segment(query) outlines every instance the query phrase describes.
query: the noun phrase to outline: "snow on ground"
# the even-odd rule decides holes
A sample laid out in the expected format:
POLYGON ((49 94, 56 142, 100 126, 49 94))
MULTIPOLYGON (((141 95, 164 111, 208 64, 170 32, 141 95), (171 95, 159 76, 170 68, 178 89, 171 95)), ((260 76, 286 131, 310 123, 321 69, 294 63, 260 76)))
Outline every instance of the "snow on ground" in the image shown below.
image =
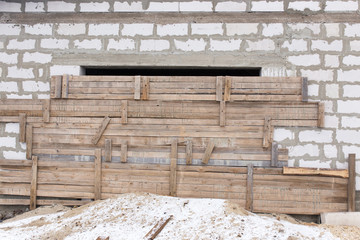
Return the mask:
POLYGON ((283 239, 287 240, 308 239, 322 239, 326 240, 337 239, 327 228, 292 223, 288 221, 277 218, 249 213, 236 204, 224 200, 214 199, 190 199, 161 196, 150 194, 132 194, 122 194, 117 198, 99 201, 77 208, 70 209, 55 207, 52 214, 40 208, 36 210, 6 221, 0 224, 0 239, 12 240, 27 239, 82 239, 90 240, 109 236, 110 240, 119 239, 142 239, 161 218, 173 215, 170 221, 155 239, 259 239, 283 239))

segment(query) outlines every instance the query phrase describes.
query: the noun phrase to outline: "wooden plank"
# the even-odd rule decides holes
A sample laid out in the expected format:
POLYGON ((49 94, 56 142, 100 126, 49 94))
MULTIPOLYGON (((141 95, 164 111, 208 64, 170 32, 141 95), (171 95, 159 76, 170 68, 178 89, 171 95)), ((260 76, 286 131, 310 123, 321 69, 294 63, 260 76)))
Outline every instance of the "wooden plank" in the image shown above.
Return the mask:
POLYGON ((147 100, 149 99, 150 87, 150 82, 149 77, 143 77, 143 83, 142 81, 143 86, 142 87, 141 100, 147 100))
POLYGON ((31 125, 27 125, 26 130, 26 157, 27 159, 31 159, 32 157, 33 139, 33 126, 31 125))
POLYGON ((52 82, 54 85, 54 92, 52 92, 51 98, 56 98, 58 99, 62 97, 62 76, 54 76, 51 78, 55 80, 52 82))
POLYGON ((177 139, 173 139, 172 143, 171 143, 170 162, 170 177, 169 181, 170 187, 169 195, 172 196, 176 196, 177 188, 177 167, 178 149, 178 144, 177 139))
POLYGON ((30 210, 34 210, 36 208, 37 202, 37 187, 38 169, 38 158, 37 156, 33 156, 32 159, 32 168, 31 172, 32 172, 31 176, 31 180, 30 199, 30 210))
POLYGON ((247 168, 247 179, 246 196, 246 200, 245 209, 251 212, 252 212, 254 207, 253 206, 253 174, 254 170, 253 165, 249 164, 247 168))
POLYGON ((26 140, 26 126, 27 118, 25 113, 20 113, 19 116, 19 141, 21 142, 25 142, 26 140))
POLYGON ((232 82, 232 78, 230 76, 226 76, 225 78, 225 82, 224 97, 224 101, 231 101, 231 92, 232 82))
POLYGON ((221 76, 217 76, 216 79, 216 101, 222 101, 223 99, 222 100, 223 96, 222 98, 223 86, 223 77, 221 76))
POLYGON ((62 98, 68 98, 69 92, 69 75, 64 74, 62 78, 62 89, 61 87, 62 94, 62 98))
POLYGON ((126 100, 122 100, 121 103, 121 123, 123 124, 127 124, 128 122, 128 113, 127 115, 128 109, 128 101, 126 100))
POLYGON ((302 100, 303 102, 307 102, 308 100, 308 79, 307 77, 303 77, 302 80, 302 100))
POLYGON ((43 120, 46 124, 47 123, 50 121, 50 99, 46 99, 45 101, 44 99, 43 106, 43 120))
POLYGON ((272 142, 271 160, 270 166, 273 167, 278 167, 278 157, 279 159, 278 144, 276 142, 272 142))
POLYGON ((141 76, 137 75, 139 76, 135 76, 134 79, 134 99, 136 100, 140 100, 141 94, 141 76))
POLYGON ((319 128, 325 127, 324 126, 324 118, 325 106, 323 102, 319 102, 318 105, 318 124, 317 124, 319 128))
POLYGON ((191 140, 188 140, 186 143, 186 163, 187 165, 191 165, 192 164, 193 154, 193 145, 191 140))
POLYGON ((152 240, 156 238, 157 236, 163 229, 170 220, 171 220, 172 216, 171 214, 169 217, 165 217, 161 218, 151 230, 145 235, 144 239, 148 240, 152 240))
POLYGON ((355 176, 356 178, 356 165, 355 167, 356 155, 354 154, 349 154, 348 163, 348 170, 349 174, 348 185, 348 210, 349 212, 353 212, 355 211, 356 199, 356 191, 355 187, 356 181, 355 176))
POLYGON ((128 148, 127 141, 123 141, 121 144, 121 161, 122 163, 126 163, 127 161, 128 152, 128 148))
POLYGON ((226 102, 224 101, 220 101, 220 126, 223 127, 226 125, 226 102))
POLYGON ((328 176, 337 177, 348 178, 349 176, 349 171, 345 169, 343 170, 328 169, 314 168, 309 168, 291 167, 283 167, 283 174, 286 175, 315 175, 328 176))
POLYGON ((263 138, 263 142, 262 147, 264 148, 268 148, 270 147, 271 137, 271 118, 269 117, 265 117, 264 124, 263 138))
POLYGON ((109 123, 111 119, 112 118, 106 117, 105 117, 102 122, 100 127, 98 129, 96 133, 92 139, 91 142, 96 145, 100 139, 105 130, 109 123))
POLYGON ((110 139, 105 139, 105 162, 111 162, 112 156, 112 140, 110 139))
POLYGON ((101 189, 102 173, 101 168, 102 170, 101 150, 102 149, 95 149, 95 164, 94 169, 95 173, 94 182, 94 199, 96 200, 100 200, 101 198, 101 189))
POLYGON ((202 158, 202 162, 203 164, 207 164, 210 159, 210 158, 215 146, 214 140, 210 139, 212 140, 209 141, 204 154, 202 158))

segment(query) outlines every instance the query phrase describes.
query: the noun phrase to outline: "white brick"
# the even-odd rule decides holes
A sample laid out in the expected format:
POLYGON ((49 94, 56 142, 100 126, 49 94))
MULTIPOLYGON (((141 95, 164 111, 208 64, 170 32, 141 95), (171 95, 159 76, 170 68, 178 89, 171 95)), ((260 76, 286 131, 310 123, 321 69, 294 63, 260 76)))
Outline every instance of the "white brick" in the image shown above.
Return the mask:
POLYGON ((7 159, 21 160, 25 160, 26 158, 26 152, 22 152, 10 151, 3 151, 4 158, 7 159))
POLYGON ((300 72, 301 72, 301 76, 306 77, 308 77, 308 80, 311 81, 315 81, 319 82, 324 81, 331 81, 331 83, 334 79, 334 74, 333 70, 305 70, 301 69, 300 72))
POLYGON ((42 39, 40 45, 42 48, 49 49, 68 49, 69 47, 69 40, 65 39, 58 39, 53 38, 49 39, 42 39))
POLYGON ((108 42, 107 50, 134 50, 135 48, 135 41, 132 39, 121 39, 117 40, 113 39, 109 39, 109 44, 108 42))
POLYGON ((89 2, 87 3, 80 3, 80 12, 109 12, 109 10, 110 6, 108 2, 89 2))
POLYGON ((261 70, 261 76, 272 77, 284 77, 288 76, 287 73, 287 69, 285 67, 281 66, 282 67, 276 66, 269 67, 271 66, 267 67, 262 67, 261 70))
POLYGON ((75 10, 76 4, 74 3, 69 3, 62 1, 48 1, 48 12, 74 12, 75 10))
MULTIPOLYGON (((336 161, 336 169, 348 169, 348 162, 342 162, 336 161)), ((357 165, 356 166, 357 168, 357 165)))
POLYGON ((339 67, 339 57, 336 55, 325 55, 324 59, 325 61, 325 67, 335 68, 339 67))
POLYGON ((359 79, 360 74, 360 70, 352 70, 346 71, 342 70, 338 70, 337 72, 338 78, 337 80, 339 81, 348 82, 360 82, 360 77, 359 79))
POLYGON ((10 78, 20 78, 29 79, 34 78, 33 69, 31 68, 28 69, 24 68, 18 68, 15 66, 11 67, 8 67, 8 73, 7 77, 10 78))
POLYGON ((320 64, 320 58, 319 54, 304 54, 306 55, 290 56, 286 59, 292 64, 298 66, 315 66, 320 64))
POLYGON ((42 2, 25 2, 25 12, 45 12, 44 3, 42 2))
POLYGON ((114 12, 142 12, 144 11, 142 6, 142 2, 140 1, 136 2, 130 1, 132 2, 115 2, 114 5, 114 12))
POLYGON ((93 49, 100 50, 102 47, 102 43, 100 39, 93 39, 89 40, 85 39, 83 41, 77 40, 74 41, 74 44, 75 48, 82 49, 93 49))
POLYGON ((162 36, 181 36, 188 35, 188 24, 186 23, 182 24, 173 24, 161 25, 157 25, 157 35, 162 36))
POLYGON ((140 47, 140 51, 160 51, 167 50, 170 48, 170 44, 168 40, 160 40, 151 39, 147 40, 141 40, 140 47))
POLYGON ((305 9, 309 9, 311 11, 319 11, 321 10, 320 3, 319 1, 296 1, 292 2, 289 2, 289 3, 288 9, 290 9, 298 11, 304 11, 305 9))
POLYGON ((294 133, 290 130, 279 128, 275 128, 274 132, 274 136, 273 138, 275 142, 280 142, 286 140, 293 140, 294 138, 294 133))
POLYGON ((331 42, 328 42, 324 40, 312 40, 311 43, 311 48, 312 50, 329 51, 342 51, 343 45, 341 40, 335 40, 331 42))
POLYGON ((308 155, 314 157, 319 156, 319 147, 316 145, 311 144, 307 144, 305 145, 301 145, 293 146, 289 147, 289 157, 298 157, 308 155))
POLYGON ((150 2, 148 9, 145 11, 152 12, 178 12, 179 10, 179 3, 177 2, 150 2))
POLYGON ((275 12, 284 11, 284 8, 283 1, 270 1, 272 2, 266 1, 251 1, 252 6, 251 7, 251 11, 270 12, 275 12))
POLYGON ((205 43, 204 39, 190 39, 186 41, 184 41, 174 40, 176 50, 177 49, 183 51, 190 51, 197 52, 204 51, 206 46, 206 41, 205 43))
POLYGON ((17 133, 18 135, 19 131, 19 123, 6 123, 5 128, 5 132, 8 133, 17 133))
POLYGON ((245 2, 225 1, 227 2, 218 2, 215 7, 215 12, 242 12, 246 11, 246 8, 247 6, 245 2))
POLYGON ((85 24, 59 24, 57 29, 57 33, 60 35, 78 35, 85 34, 86 30, 85 24))
POLYGON ((360 118, 358 117, 353 117, 353 116, 351 117, 343 116, 341 122, 343 128, 360 128, 360 118))
POLYGON ((360 108, 359 110, 360 102, 360 101, 352 100, 345 101, 341 100, 339 100, 337 101, 338 107, 338 112, 341 113, 360 113, 360 108))
POLYGON ((324 119, 324 127, 327 128, 338 128, 339 121, 338 117, 334 116, 332 116, 326 115, 324 119))
POLYGON ((50 91, 50 87, 49 82, 31 81, 23 81, 22 83, 24 92, 25 91, 32 92, 46 92, 50 91))
POLYGON ((25 25, 25 33, 31 34, 34 35, 52 35, 52 32, 53 24, 36 24, 32 25, 25 25))
POLYGON ((6 95, 7 99, 32 99, 32 94, 24 95, 12 94, 8 94, 6 95))
POLYGON ((154 24, 146 23, 136 23, 132 24, 124 24, 121 32, 123 36, 133 36, 131 37, 138 35, 145 36, 149 36, 153 35, 154 24))
POLYGON ((210 51, 235 51, 240 50, 240 47, 242 40, 238 39, 222 40, 216 40, 210 39, 210 51))
POLYGON ((0 62, 7 64, 16 64, 18 60, 17 59, 18 57, 18 53, 9 54, 2 52, 0 52, 0 62))
POLYGON ((213 11, 212 7, 212 2, 210 1, 191 1, 189 2, 180 2, 180 11, 183 12, 211 12, 213 11))
POLYGON ((43 64, 51 62, 52 58, 52 56, 51 54, 47 54, 36 52, 32 53, 26 52, 23 57, 23 62, 30 62, 41 63, 43 64))
POLYGON ((338 23, 325 23, 324 25, 326 29, 326 36, 329 37, 339 37, 340 35, 340 28, 338 23))
POLYGON ((8 92, 18 92, 18 87, 16 82, 1 81, 0 83, 0 87, 1 91, 8 92))
POLYGON ((258 24, 256 23, 227 23, 226 26, 226 32, 228 36, 240 35, 244 35, 257 34, 258 30, 258 24))
POLYGON ((91 36, 101 36, 114 35, 118 35, 119 33, 119 24, 89 24, 89 30, 88 34, 91 36))
POLYGON ((356 98, 360 98, 360 85, 347 85, 343 86, 343 97, 356 98))
POLYGON ((21 12, 21 3, 12 2, 8 2, 2 1, 1 0, 0 5, 1 12, 21 12))
POLYGON ((308 45, 307 41, 306 41, 302 39, 294 39, 286 41, 285 41, 282 46, 282 48, 286 48, 291 52, 295 52, 308 51, 308 45))
POLYGON ((351 55, 343 57, 343 63, 348 66, 359 66, 360 64, 360 56, 356 56, 351 55))
POLYGON ((327 161, 313 160, 306 160, 300 159, 299 162, 299 167, 310 168, 330 168, 331 161, 327 161))
POLYGON ((246 49, 247 52, 258 51, 271 51, 275 50, 275 44, 273 40, 269 39, 264 39, 262 40, 254 41, 246 40, 246 42, 248 46, 246 49))
POLYGON ((0 137, 0 147, 8 147, 15 148, 16 146, 16 138, 14 137, 0 137))
POLYGON ((21 29, 20 25, 14 24, 0 24, 0 31, 1 35, 19 35, 21 30, 21 29))
POLYGON ((360 37, 360 24, 345 24, 344 36, 345 35, 347 37, 360 37))
POLYGON ((320 24, 314 23, 308 23, 310 24, 304 23, 296 23, 294 24, 288 24, 289 27, 294 31, 298 31, 302 32, 307 29, 311 31, 314 34, 319 34, 321 29, 320 26, 320 24))
POLYGON ((350 41, 350 50, 353 51, 360 51, 360 40, 353 40, 355 41, 350 41))
POLYGON ((339 85, 337 84, 327 84, 326 87, 326 96, 329 98, 338 98, 339 96, 339 85))
POLYGON ((324 103, 325 107, 325 113, 333 113, 334 111, 333 101, 321 101, 324 103))
POLYGON ((327 130, 306 130, 304 131, 300 131, 299 136, 300 143, 301 142, 307 142, 326 143, 330 143, 334 140, 332 139, 333 131, 327 130))
POLYGON ((308 95, 311 96, 319 96, 319 85, 317 84, 309 84, 308 87, 308 95))
POLYGON ((50 75, 61 75, 65 74, 74 75, 80 75, 80 67, 78 66, 59 65, 55 65, 50 67, 50 75))
MULTIPOLYGON (((343 146, 342 149, 343 154, 343 158, 348 159, 348 155, 351 154, 356 154, 356 157, 360 156, 360 147, 354 146, 343 146)), ((360 165, 357 161, 356 166, 360 166, 360 165)))
POLYGON ((268 37, 277 36, 282 35, 284 31, 283 24, 279 23, 274 23, 272 24, 262 24, 263 28, 263 32, 262 35, 268 37))
POLYGON ((50 99, 50 94, 37 94, 38 99, 50 99))
POLYGON ((327 0, 326 3, 325 7, 325 11, 333 11, 331 12, 338 11, 357 11, 359 6, 358 5, 358 1, 331 1, 327 0))
POLYGON ((337 158, 337 152, 338 154, 337 148, 336 146, 332 145, 324 145, 324 154, 326 158, 337 158))
POLYGON ((341 143, 360 144, 360 131, 352 130, 337 130, 336 137, 336 138, 339 143, 341 143))
POLYGON ((192 35, 196 34, 201 35, 214 35, 218 34, 223 35, 222 23, 192 23, 191 26, 191 33, 192 35))
POLYGON ((35 48, 35 42, 37 42, 33 39, 25 40, 20 41, 16 39, 11 39, 13 40, 9 40, 9 42, 7 46, 7 49, 26 50, 33 49, 35 48))

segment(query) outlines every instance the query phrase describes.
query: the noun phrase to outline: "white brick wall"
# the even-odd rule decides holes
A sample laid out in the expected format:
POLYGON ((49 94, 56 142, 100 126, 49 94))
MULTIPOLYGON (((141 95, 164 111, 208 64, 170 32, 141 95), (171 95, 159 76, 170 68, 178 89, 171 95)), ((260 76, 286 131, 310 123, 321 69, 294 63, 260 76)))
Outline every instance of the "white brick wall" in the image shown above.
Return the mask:
POLYGON ((79 40, 75 40, 74 43, 74 47, 80 49, 91 49, 100 50, 102 47, 102 41, 99 39, 93 39, 89 40, 85 39, 81 41, 79 40))
POLYGON ((80 3, 80 12, 108 12, 110 7, 110 4, 107 2, 88 2, 86 3, 80 3))
POLYGON ((49 82, 31 81, 24 81, 22 82, 23 88, 23 90, 29 92, 46 92, 50 91, 50 86, 49 82))
POLYGON ((321 27, 320 29, 320 24, 316 23, 308 23, 310 24, 304 23, 297 23, 295 24, 288 24, 288 25, 293 31, 297 31, 304 32, 305 30, 309 30, 310 31, 314 34, 316 35, 320 33, 321 27))
POLYGON ((359 6, 358 3, 358 1, 343 1, 339 0, 337 1, 333 1, 327 0, 326 3, 325 7, 325 11, 329 11, 333 12, 340 11, 357 11, 359 6))
POLYGON ((78 66, 59 65, 55 65, 50 67, 50 75, 61 75, 65 74, 76 75, 80 75, 80 67, 78 66))
POLYGON ((294 138, 294 133, 291 131, 286 129, 276 128, 274 131, 274 136, 273 138, 275 142, 280 142, 286 140, 293 140, 294 138))
POLYGON ((88 34, 91 36, 100 36, 115 35, 119 35, 119 24, 89 24, 89 30, 88 34))
POLYGON ((191 26, 191 34, 194 35, 218 35, 216 34, 222 35, 223 33, 222 23, 192 23, 191 26))
POLYGON ((74 12, 75 10, 76 4, 74 3, 69 3, 62 1, 48 1, 48 12, 74 12))
POLYGON ((349 82, 360 82, 360 77, 359 79, 360 74, 360 70, 339 70, 337 71, 338 79, 336 80, 340 81, 349 82))
POLYGON ((168 40, 160 40, 151 39, 147 40, 141 40, 140 45, 140 51, 161 51, 166 50, 170 48, 170 44, 168 40))
POLYGON ((7 78, 17 78, 30 79, 34 78, 33 68, 19 68, 15 66, 12 67, 8 67, 8 73, 7 78))
POLYGON ((336 138, 339 143, 360 144, 360 131, 354 130, 337 130, 336 134, 336 138))
POLYGON ((19 132, 19 123, 6 123, 5 128, 5 132, 10 133, 14 133, 18 134, 19 132))
POLYGON ((0 24, 0 30, 1 34, 6 36, 15 35, 19 35, 21 30, 21 27, 19 25, 13 24, 0 24))
POLYGON ((350 41, 350 50, 353 51, 360 51, 360 40, 353 40, 355 41, 350 41))
POLYGON ((125 24, 123 25, 123 29, 121 30, 121 34, 124 36, 131 36, 133 37, 137 35, 144 36, 149 36, 153 35, 154 24, 146 23, 135 23, 133 24, 125 24))
POLYGON ((315 66, 320 64, 320 58, 319 54, 303 54, 305 55, 291 56, 290 56, 287 58, 290 63, 297 66, 315 66))
POLYGON ((319 1, 294 1, 289 3, 288 9, 291 9, 297 11, 305 11, 303 10, 307 9, 311 11, 317 11, 321 10, 320 3, 319 1))
POLYGON ((284 10, 284 6, 283 1, 253 1, 251 2, 252 4, 251 11, 267 12, 271 11, 272 12, 277 12, 282 11, 284 10))
POLYGON ((2 91, 9 92, 18 92, 18 87, 16 82, 1 81, 0 84, 0 88, 2 91))
POLYGON ((345 101, 343 100, 339 100, 337 101, 338 107, 338 112, 341 113, 352 113, 359 114, 360 112, 359 105, 360 107, 360 101, 352 100, 345 101))
POLYGON ((325 115, 324 122, 324 127, 327 128, 338 128, 339 122, 339 121, 338 117, 334 116, 325 115))
POLYGON ((338 98, 339 96, 339 85, 337 84, 328 84, 327 83, 325 92, 327 97, 332 98, 338 98))
POLYGON ((333 131, 327 130, 306 130, 304 131, 300 131, 299 136, 300 143, 301 142, 307 142, 326 143, 330 143, 333 141, 332 134, 333 136, 333 131))
POLYGON ((303 167, 320 168, 330 168, 331 161, 327 161, 313 160, 306 160, 300 159, 299 162, 299 167, 303 167))
POLYGON ((123 2, 115 1, 114 4, 114 12, 142 12, 144 11, 142 6, 142 2, 141 1, 133 2, 134 1, 128 2, 123 2))
POLYGON ((308 84, 308 96, 319 96, 319 85, 317 84, 308 84))
POLYGON ((263 36, 270 37, 282 35, 284 31, 283 24, 281 23, 277 23, 275 24, 262 24, 263 28, 263 33, 262 31, 263 36))
POLYGON ((180 12, 212 12, 212 2, 210 1, 192 1, 188 2, 180 2, 179 8, 180 6, 180 12))
POLYGON ((132 39, 121 39, 117 40, 113 39, 109 39, 108 46, 107 45, 107 50, 134 50, 135 48, 135 41, 132 39))
POLYGON ((33 35, 52 35, 52 32, 53 24, 36 24, 32 25, 25 25, 25 33, 27 33, 33 35))
POLYGON ((25 12, 43 12, 45 11, 45 7, 43 6, 45 6, 43 2, 26 2, 25 5, 25 12))
POLYGON ((324 145, 324 154, 326 158, 337 158, 338 153, 337 148, 336 146, 332 145, 324 145))
POLYGON ((246 35, 255 34, 258 32, 258 23, 227 23, 226 26, 226 32, 228 36, 242 35, 246 35))
POLYGON ((10 151, 3 151, 4 158, 7 159, 22 160, 26 159, 26 152, 22 152, 10 151))
POLYGON ((307 41, 306 41, 302 39, 293 39, 291 40, 285 41, 282 46, 282 48, 286 48, 291 52, 298 52, 307 51, 308 49, 308 45, 307 41))
POLYGON ((242 12, 246 11, 246 8, 247 6, 245 2, 227 1, 223 2, 218 2, 215 7, 215 12, 242 12))
POLYGON ((32 39, 23 40, 13 39, 11 40, 9 40, 9 42, 7 46, 7 49, 25 50, 33 49, 35 48, 35 44, 36 40, 32 39))
POLYGON ((311 49, 315 51, 317 50, 324 51, 342 51, 342 49, 343 45, 341 40, 335 40, 331 42, 329 42, 322 40, 315 40, 311 41, 311 49))
POLYGON ((339 24, 335 23, 328 23, 324 24, 324 25, 326 29, 326 36, 329 37, 340 37, 340 28, 339 24))
POLYGON ((0 2, 1 12, 21 12, 21 3, 12 2, 8 2, 2 1, 0 2))
POLYGON ((32 62, 39 63, 43 64, 51 62, 52 58, 52 56, 51 54, 47 54, 36 52, 33 53, 25 52, 23 56, 23 62, 32 62))
POLYGON ((360 98, 360 85, 344 85, 343 88, 343 95, 344 97, 355 98, 360 98))
POLYGON ((63 23, 58 25, 57 32, 60 35, 80 35, 85 34, 86 30, 85 24, 65 24, 63 23))
POLYGON ((42 39, 40 44, 41 48, 50 49, 68 49, 69 47, 69 40, 67 39, 61 39, 50 38, 46 39, 42 39))
POLYGON ((247 40, 246 42, 248 46, 246 49, 247 52, 254 51, 271 51, 275 50, 275 43, 273 40, 269 39, 261 39, 263 40, 253 41, 247 40))
POLYGON ((179 3, 177 2, 150 2, 149 5, 148 9, 145 11, 154 12, 178 12, 179 10, 179 3))
POLYGON ((1 63, 10 64, 15 64, 17 63, 18 53, 9 54, 2 52, 0 52, 0 61, 1 63))
POLYGON ((360 117, 353 117, 343 116, 341 122, 342 128, 360 128, 360 117))
POLYGON ((298 145, 289 147, 289 157, 299 157, 306 156, 315 157, 319 156, 319 149, 318 145, 312 144, 307 144, 305 145, 298 145))
POLYGON ((360 37, 360 24, 347 24, 346 22, 345 26, 344 35, 347 37, 360 37))
POLYGON ((191 51, 195 52, 204 51, 206 46, 206 41, 205 43, 204 39, 188 39, 190 40, 182 41, 178 40, 174 40, 175 46, 176 49, 179 50, 187 52, 191 51))
POLYGON ((348 66, 360 66, 360 56, 357 56, 352 55, 348 56, 345 56, 343 59, 343 63, 348 66))
POLYGON ((325 55, 324 59, 325 63, 325 67, 334 68, 340 67, 339 66, 339 56, 335 55, 325 55))
POLYGON ((240 47, 242 40, 238 39, 222 40, 216 40, 210 39, 210 50, 213 51, 235 51, 240 50, 240 47))
POLYGON ((308 80, 312 81, 323 82, 321 81, 328 82, 332 82, 334 79, 334 74, 333 70, 305 70, 301 69, 300 72, 302 77, 308 77, 308 80))
POLYGON ((15 148, 16 146, 16 138, 14 137, 0 137, 0 147, 6 147, 15 148))
POLYGON ((186 23, 182 23, 184 24, 171 24, 161 25, 157 25, 157 35, 162 36, 160 37, 167 36, 183 36, 188 35, 188 24, 186 23))

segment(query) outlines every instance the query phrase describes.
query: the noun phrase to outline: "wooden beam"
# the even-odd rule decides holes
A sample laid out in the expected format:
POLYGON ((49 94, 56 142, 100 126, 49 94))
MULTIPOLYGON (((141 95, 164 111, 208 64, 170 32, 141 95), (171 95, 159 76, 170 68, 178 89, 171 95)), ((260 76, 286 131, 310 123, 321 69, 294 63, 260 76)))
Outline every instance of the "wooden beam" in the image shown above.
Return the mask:
POLYGON ((126 163, 127 162, 127 158, 128 150, 127 141, 123 141, 121 144, 121 161, 122 163, 126 163))
POLYGON ((32 151, 33 143, 32 145, 33 139, 32 141, 33 130, 33 126, 31 125, 27 125, 26 130, 26 157, 27 159, 31 159, 32 157, 32 151))
POLYGON ((94 169, 95 173, 94 184, 94 199, 96 200, 100 200, 101 198, 101 187, 102 169, 101 150, 102 149, 95 149, 95 165, 94 169))
POLYGON ((212 153, 215 146, 215 144, 213 140, 210 140, 207 146, 204 154, 202 159, 202 163, 204 164, 208 164, 208 162, 210 159, 212 153))
POLYGON ((26 140, 26 125, 27 117, 25 113, 20 113, 19 116, 19 142, 25 142, 26 140))
POLYGON ((96 133, 92 139, 92 143, 96 145, 100 139, 105 130, 109 123, 111 119, 112 118, 106 117, 105 117, 102 122, 102 123, 96 133))
POLYGON ((192 164, 193 154, 193 145, 191 140, 188 140, 186 143, 186 163, 187 165, 191 165, 192 164))
POLYGON ((348 211, 350 212, 354 212, 355 210, 355 202, 356 204, 355 193, 356 189, 355 188, 356 178, 355 180, 356 175, 355 168, 356 170, 355 161, 356 155, 354 154, 349 154, 348 163, 348 170, 349 174, 348 185, 348 195, 347 193, 348 199, 348 211))
POLYGON ((122 100, 121 103, 121 123, 123 124, 127 124, 128 122, 128 113, 127 115, 128 109, 128 101, 126 100, 122 100))
POLYGON ((51 98, 58 98, 58 99, 62 97, 62 76, 53 76, 52 79, 51 83, 54 85, 54 92, 51 92, 51 98))
POLYGON ((111 162, 112 156, 112 140, 110 139, 105 139, 105 162, 111 162))
POLYGON ((147 100, 149 99, 150 87, 150 82, 148 77, 142 77, 144 78, 142 82, 142 89, 141 100, 147 100))
POLYGON ((221 76, 217 76, 216 79, 216 101, 222 101, 223 99, 222 100, 223 84, 223 77, 221 76))
POLYGON ((136 100, 140 100, 141 94, 141 76, 137 75, 139 76, 135 76, 134 79, 134 99, 136 100))
POLYGON ((36 156, 32 156, 32 163, 31 180, 30 197, 30 210, 34 210, 36 208, 37 202, 36 204, 37 198, 37 183, 38 165, 38 157, 36 156))
POLYGON ((231 76, 226 76, 225 78, 225 82, 224 97, 224 101, 230 101, 231 99, 231 94, 232 80, 231 76))
POLYGON ((223 127, 226 125, 226 102, 224 101, 220 101, 220 126, 223 127))
POLYGON ((161 218, 151 230, 145 235, 144 239, 147 240, 152 240, 156 238, 159 233, 160 233, 169 221, 171 220, 172 216, 171 214, 169 217, 165 217, 161 218))
POLYGON ((283 174, 286 175, 317 175, 335 177, 349 178, 349 173, 347 169, 341 170, 328 169, 314 168, 310 168, 292 167, 283 167, 283 174))
POLYGON ((278 154, 279 156, 278 148, 278 144, 276 142, 272 142, 271 158, 271 161, 270 166, 273 167, 278 167, 278 154))
POLYGON ((325 107, 323 102, 319 102, 318 105, 318 127, 320 128, 324 127, 324 115, 325 107))
POLYGON ((62 78, 62 89, 61 87, 62 93, 62 98, 68 98, 69 86, 69 75, 64 74, 62 78))
POLYGON ((307 77, 303 77, 302 80, 302 100, 303 102, 307 102, 308 100, 308 79, 307 77))
POLYGON ((47 123, 50 121, 50 99, 46 99, 45 101, 44 99, 43 106, 43 120, 46 124, 47 123))
POLYGON ((251 212, 253 211, 253 173, 254 169, 252 164, 251 164, 247 166, 247 183, 246 194, 246 198, 245 209, 251 212))
POLYGON ((176 177, 178 152, 178 148, 177 143, 178 145, 177 139, 173 139, 173 140, 171 143, 170 162, 170 196, 176 196, 177 188, 177 179, 176 177))
POLYGON ((270 147, 271 139, 271 118, 269 117, 265 117, 264 122, 263 140, 263 148, 268 148, 270 147))

